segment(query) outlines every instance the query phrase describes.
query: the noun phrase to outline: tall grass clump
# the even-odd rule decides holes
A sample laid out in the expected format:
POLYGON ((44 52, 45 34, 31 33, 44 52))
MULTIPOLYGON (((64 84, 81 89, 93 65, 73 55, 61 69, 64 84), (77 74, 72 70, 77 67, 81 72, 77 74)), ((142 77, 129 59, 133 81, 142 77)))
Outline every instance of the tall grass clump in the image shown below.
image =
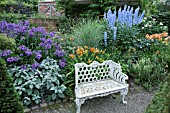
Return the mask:
POLYGON ((74 38, 74 42, 75 46, 83 46, 94 47, 98 47, 100 43, 100 42, 103 38, 103 33, 105 29, 105 26, 102 21, 90 19, 81 19, 83 20, 79 21, 77 25, 73 26, 72 33, 67 36, 70 37, 74 38))

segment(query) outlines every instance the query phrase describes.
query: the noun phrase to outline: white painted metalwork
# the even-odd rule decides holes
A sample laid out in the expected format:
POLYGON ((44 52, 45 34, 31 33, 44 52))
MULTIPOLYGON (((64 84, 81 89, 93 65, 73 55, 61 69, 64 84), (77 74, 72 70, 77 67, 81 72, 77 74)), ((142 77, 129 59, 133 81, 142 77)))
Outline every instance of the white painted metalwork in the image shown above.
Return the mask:
POLYGON ((114 93, 120 92, 120 93, 122 96, 122 101, 125 105, 127 103, 124 99, 128 92, 128 84, 124 81, 128 79, 128 76, 122 72, 120 64, 116 63, 111 60, 107 60, 109 61, 105 61, 102 63, 98 63, 97 61, 93 61, 90 65, 88 65, 84 63, 76 63, 75 66, 75 87, 76 101, 75 99, 77 109, 76 113, 80 113, 80 108, 82 103, 83 104, 85 100, 90 99, 95 97, 99 97, 108 95, 114 93))

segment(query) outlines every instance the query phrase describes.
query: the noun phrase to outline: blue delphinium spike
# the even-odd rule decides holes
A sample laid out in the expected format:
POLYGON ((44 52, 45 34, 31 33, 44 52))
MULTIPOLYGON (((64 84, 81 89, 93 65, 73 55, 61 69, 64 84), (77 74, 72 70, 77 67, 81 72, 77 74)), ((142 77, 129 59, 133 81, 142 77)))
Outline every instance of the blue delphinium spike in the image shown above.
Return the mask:
POLYGON ((145 9, 140 16, 138 22, 139 25, 141 23, 143 19, 145 14, 145 9))
POLYGON ((107 32, 105 30, 104 35, 104 45, 106 48, 107 44, 107 32))
POLYGON ((138 15, 139 11, 139 7, 137 8, 136 9, 134 15, 133 24, 136 25, 137 23, 138 15))
POLYGON ((114 32, 113 35, 114 33, 113 40, 116 41, 116 37, 117 29, 115 26, 113 32, 114 32))
POLYGON ((106 19, 106 13, 104 11, 104 17, 102 18, 106 19))
POLYGON ((118 15, 118 21, 121 22, 122 15, 121 8, 119 8, 118 15))
POLYGON ((126 11, 127 7, 127 5, 124 5, 124 11, 126 11))
POLYGON ((133 15, 133 7, 131 7, 130 11, 133 15))

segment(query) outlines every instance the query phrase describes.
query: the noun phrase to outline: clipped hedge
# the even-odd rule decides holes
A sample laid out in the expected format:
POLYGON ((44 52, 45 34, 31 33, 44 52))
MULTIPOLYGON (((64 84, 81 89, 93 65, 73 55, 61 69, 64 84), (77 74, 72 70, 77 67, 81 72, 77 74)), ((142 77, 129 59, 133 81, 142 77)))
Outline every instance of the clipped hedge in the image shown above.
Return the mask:
POLYGON ((154 97, 149 105, 146 109, 144 113, 169 113, 170 109, 170 74, 167 78, 166 82, 165 82, 162 84, 161 85, 159 89, 156 93, 154 97))
POLYGON ((5 21, 13 23, 17 23, 24 20, 28 20, 27 19, 26 15, 13 13, 0 12, 0 21, 5 21))
POLYGON ((0 96, 1 94, 0 99, 0 113, 22 113, 24 112, 23 108, 24 109, 20 101, 19 100, 19 96, 16 91, 13 85, 13 82, 11 77, 9 76, 8 75, 6 66, 4 61, 0 58, 0 96))

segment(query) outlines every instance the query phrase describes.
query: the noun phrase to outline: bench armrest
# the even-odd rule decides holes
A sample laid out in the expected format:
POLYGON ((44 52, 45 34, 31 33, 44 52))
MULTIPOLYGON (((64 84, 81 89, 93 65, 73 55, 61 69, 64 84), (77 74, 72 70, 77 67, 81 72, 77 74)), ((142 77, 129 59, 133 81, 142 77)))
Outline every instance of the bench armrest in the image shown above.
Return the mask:
POLYGON ((125 74, 121 72, 117 73, 119 74, 115 74, 115 77, 114 75, 113 80, 115 80, 123 84, 126 84, 126 80, 128 80, 128 76, 125 74))
POLYGON ((121 74, 122 78, 121 76, 121 82, 124 84, 126 84, 126 80, 128 80, 128 76, 126 74, 122 73, 121 74))

